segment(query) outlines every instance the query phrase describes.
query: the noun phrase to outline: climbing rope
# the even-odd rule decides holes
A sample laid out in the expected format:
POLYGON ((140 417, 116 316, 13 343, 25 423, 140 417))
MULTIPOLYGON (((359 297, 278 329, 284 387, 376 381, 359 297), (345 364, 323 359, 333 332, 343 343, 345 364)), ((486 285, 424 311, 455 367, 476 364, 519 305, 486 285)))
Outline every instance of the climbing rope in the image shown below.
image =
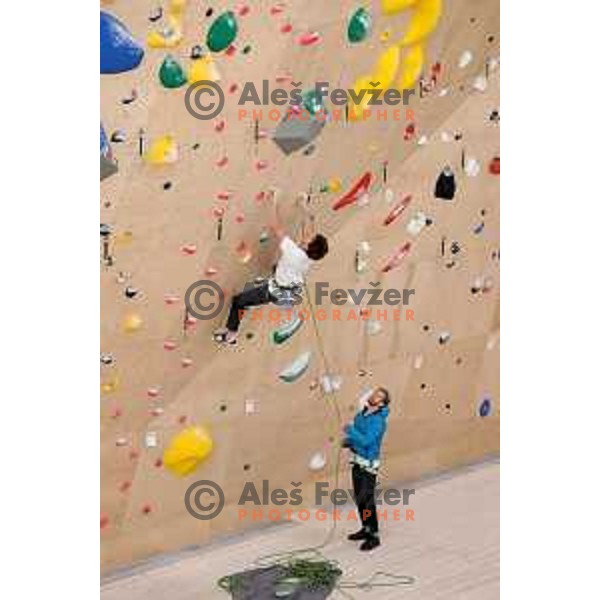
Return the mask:
MULTIPOLYGON (((291 596, 296 586, 303 585, 311 589, 334 589, 350 600, 356 599, 348 590, 371 591, 375 589, 397 587, 414 584, 416 579, 411 576, 393 574, 378 570, 365 581, 339 580, 343 572, 339 563, 326 557, 322 552, 331 542, 337 530, 337 521, 333 519, 322 543, 313 546, 259 556, 254 563, 259 568, 283 567, 285 575, 278 584, 289 587, 291 596)), ((327 374, 331 376, 330 364, 315 314, 314 306, 308 286, 304 284, 304 290, 317 344, 318 351, 327 374)), ((326 394, 319 385, 319 392, 322 399, 332 407, 339 432, 343 426, 343 417, 337 396, 335 386, 331 387, 331 394, 326 394)), ((232 594, 243 589, 243 578, 239 575, 223 576, 216 582, 219 588, 232 594)), ((337 443, 333 475, 335 488, 339 490, 341 473, 342 447, 337 443)))

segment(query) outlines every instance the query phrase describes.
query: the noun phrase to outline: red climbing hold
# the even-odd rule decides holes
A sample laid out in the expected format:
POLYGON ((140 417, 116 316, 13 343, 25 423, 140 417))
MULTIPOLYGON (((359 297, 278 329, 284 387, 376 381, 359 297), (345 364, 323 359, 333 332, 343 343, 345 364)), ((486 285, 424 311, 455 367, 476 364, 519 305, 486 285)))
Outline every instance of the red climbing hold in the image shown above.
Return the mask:
POLYGON ((400 216, 408 206, 412 200, 412 196, 407 195, 395 205, 384 221, 384 225, 387 226, 394 222, 394 221, 400 217, 400 216))
POLYGON ((349 205, 356 203, 360 197, 368 191, 373 179, 373 174, 370 172, 366 172, 361 178, 348 192, 334 203, 332 207, 335 211, 339 210, 349 205))
POLYGON ((190 256, 195 254, 197 250, 197 246, 194 244, 187 244, 181 247, 181 249, 182 253, 186 255, 190 256))
POLYGON ((290 23, 286 23, 280 27, 280 32, 283 33, 290 33, 292 30, 293 29, 291 24, 290 23))
POLYGON ((100 526, 101 530, 106 528, 108 526, 109 522, 109 518, 106 514, 102 513, 101 512, 100 522, 100 526))
POLYGON ((307 32, 300 35, 296 40, 299 45, 304 46, 313 46, 317 44, 321 41, 321 35, 315 32, 307 32))
POLYGON ((147 515, 151 513, 153 509, 150 503, 145 503, 141 508, 141 512, 145 515, 147 515))
POLYGON ((500 157, 494 157, 490 163, 489 168, 489 172, 494 175, 499 175, 500 173, 500 157))

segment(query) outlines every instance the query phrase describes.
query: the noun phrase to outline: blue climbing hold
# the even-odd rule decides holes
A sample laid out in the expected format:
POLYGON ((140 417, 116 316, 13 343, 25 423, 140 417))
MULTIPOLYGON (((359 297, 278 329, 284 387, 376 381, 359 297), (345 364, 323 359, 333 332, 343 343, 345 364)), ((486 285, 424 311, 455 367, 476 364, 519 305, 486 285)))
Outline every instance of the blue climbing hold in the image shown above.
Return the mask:
POLYGON ((479 413, 480 417, 486 417, 490 415, 491 411, 491 402, 489 398, 485 398, 481 403, 479 409, 479 413))
POLYGON ((141 62, 145 52, 142 47, 133 37, 125 25, 115 17, 104 11, 100 11, 100 74, 113 74, 125 72, 135 69, 141 62))

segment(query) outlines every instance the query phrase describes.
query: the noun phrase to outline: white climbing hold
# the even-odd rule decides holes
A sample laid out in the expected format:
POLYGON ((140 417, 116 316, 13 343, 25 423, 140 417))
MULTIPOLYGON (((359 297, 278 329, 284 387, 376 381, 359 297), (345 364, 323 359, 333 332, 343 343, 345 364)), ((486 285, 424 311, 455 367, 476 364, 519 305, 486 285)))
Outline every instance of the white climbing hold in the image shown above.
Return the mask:
POLYGON ((440 134, 441 141, 447 143, 453 140, 452 136, 447 132, 443 130, 440 134))
POLYGON ((474 80, 472 84, 473 89, 474 89, 480 92, 484 92, 487 90, 488 82, 488 81, 485 75, 478 75, 474 80))
POLYGON ((325 455, 321 452, 316 452, 311 458, 309 464, 309 469, 312 471, 320 471, 324 469, 327 463, 325 455))
POLYGON ((415 358, 414 364, 414 368, 418 370, 419 369, 423 366, 424 361, 424 357, 421 355, 417 355, 415 358))
POLYGON ((471 157, 466 157, 465 162, 464 171, 467 176, 471 177, 475 177, 479 174, 480 170, 480 164, 475 158, 471 157))
POLYGON ((244 409, 245 411, 245 415, 248 416, 255 414, 256 414, 257 410, 257 401, 256 401, 252 399, 249 399, 245 401, 245 405, 244 409))
POLYGON ((381 332, 383 328, 383 327, 379 321, 375 320, 371 320, 366 322, 366 331, 368 335, 375 335, 381 332))
POLYGON ((425 214, 421 212, 419 212, 412 217, 407 224, 406 231, 413 236, 417 236, 423 230, 427 223, 427 218, 425 214))
POLYGON ((459 59, 458 66, 462 69, 466 68, 472 61, 473 59, 473 55, 471 51, 467 50, 462 53, 462 54, 459 59))
POLYGON ((394 202, 395 198, 395 193, 393 189, 391 188, 387 188, 384 193, 384 198, 387 204, 390 204, 394 202))
POLYGON ((280 379, 287 383, 292 383, 299 379, 306 371, 310 363, 311 356, 311 352, 308 351, 301 354, 287 367, 278 375, 280 379))
POLYGON ((422 146, 428 143, 428 138, 426 135, 422 135, 417 141, 417 145, 422 146))
POLYGON ((331 394, 340 390, 342 385, 342 377, 338 375, 325 375, 321 377, 320 383, 322 389, 325 394, 331 394))
POLYGON ((154 448, 158 446, 158 436, 156 432, 146 432, 145 437, 145 444, 146 448, 154 448))

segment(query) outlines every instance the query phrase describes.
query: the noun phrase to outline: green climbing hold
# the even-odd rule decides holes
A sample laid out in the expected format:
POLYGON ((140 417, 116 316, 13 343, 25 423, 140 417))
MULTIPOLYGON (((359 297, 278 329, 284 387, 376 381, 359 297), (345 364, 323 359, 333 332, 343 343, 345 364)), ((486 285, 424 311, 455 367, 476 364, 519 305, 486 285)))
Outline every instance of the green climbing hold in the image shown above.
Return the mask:
POLYGON ((283 344, 299 330, 303 323, 303 322, 297 314, 293 319, 273 331, 273 342, 278 345, 283 344))
POLYGON ((316 89, 312 89, 314 90, 310 90, 303 95, 303 105, 309 113, 313 116, 322 111, 326 112, 323 101, 322 95, 319 94, 316 89))
POLYGON ((163 86, 170 89, 175 88, 179 88, 187 83, 187 77, 181 65, 171 56, 167 56, 164 60, 159 71, 159 78, 163 86))
POLYGON ((238 26, 234 12, 228 11, 219 16, 210 27, 207 37, 207 47, 213 52, 220 52, 228 48, 233 42, 237 36, 238 30, 238 26))
POLYGON ((369 11, 365 8, 359 8, 352 16, 349 22, 347 35, 350 42, 353 43, 359 43, 365 40, 369 35, 371 27, 371 17, 369 11))

